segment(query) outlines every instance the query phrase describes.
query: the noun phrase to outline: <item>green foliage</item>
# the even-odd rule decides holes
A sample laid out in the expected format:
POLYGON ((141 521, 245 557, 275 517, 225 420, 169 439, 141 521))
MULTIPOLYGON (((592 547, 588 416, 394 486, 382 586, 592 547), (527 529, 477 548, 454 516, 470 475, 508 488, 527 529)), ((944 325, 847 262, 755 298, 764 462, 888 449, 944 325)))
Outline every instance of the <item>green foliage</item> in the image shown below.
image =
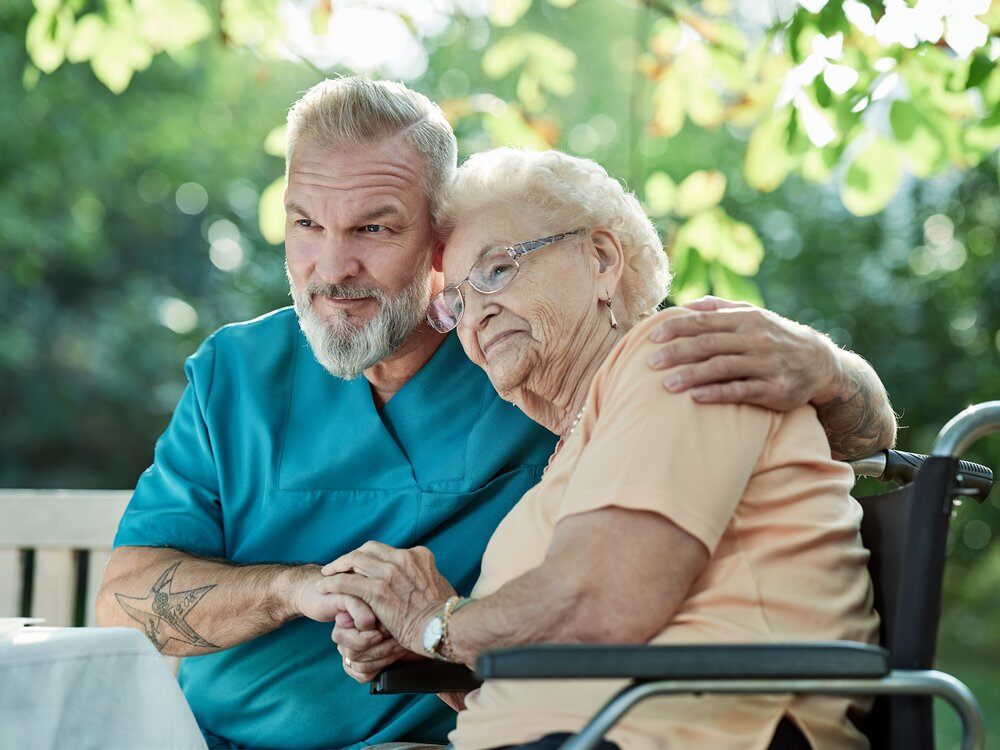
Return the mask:
MULTIPOLYGON (((801 8, 765 29, 732 22, 729 4, 723 0, 699 7, 659 5, 645 42, 648 49, 633 65, 650 80, 650 134, 663 139, 676 139, 686 124, 711 130, 727 125, 749 131, 743 166, 746 184, 762 192, 774 191, 795 171, 815 183, 837 180, 844 206, 858 217, 882 212, 909 173, 926 179, 956 165, 970 168, 1000 146, 1000 76, 982 39, 955 55, 936 46, 945 26, 934 32, 935 18, 924 18, 911 45, 897 28, 902 20, 875 18, 859 4, 826 4, 818 15, 801 8), (892 127, 887 134, 867 123, 887 114, 892 127), (896 29, 887 37, 879 34, 876 21, 896 29)), ((37 69, 50 74, 65 60, 89 61, 97 77, 117 93, 160 51, 177 54, 216 31, 229 45, 250 47, 271 58, 300 42, 273 12, 244 0, 226 0, 217 9, 194 0, 104 0, 103 10, 77 15, 80 5, 66 0, 40 2, 26 30, 26 46, 37 69)), ((506 31, 481 54, 482 73, 510 92, 507 102, 485 108, 469 100, 452 102, 453 120, 474 117, 492 144, 550 148, 560 140, 561 124, 550 118, 554 100, 570 98, 577 86, 578 54, 551 31, 526 28, 525 20, 566 13, 573 0, 493 0, 487 20, 506 31)), ((677 217, 691 217, 722 199, 718 182, 699 182, 671 199, 677 217)), ((280 242, 273 185, 261 205, 262 233, 272 242, 280 242)), ((317 1, 311 12, 311 32, 318 40, 337 19, 332 6, 317 1)), ((701 273, 694 287, 681 277, 675 292, 686 299, 703 287, 701 273)), ((709 231, 702 220, 697 233, 709 231)), ((945 43, 958 44, 946 34, 945 43)))
MULTIPOLYGON (((757 302, 823 331, 872 360, 902 416, 901 446, 927 451, 939 426, 967 403, 998 398, 1000 363, 1000 203, 996 152, 1000 137, 1000 78, 988 41, 961 58, 942 41, 884 45, 848 20, 839 1, 812 15, 803 9, 758 31, 719 0, 664 14, 632 1, 498 0, 485 17, 457 15, 433 37, 419 38, 428 56, 427 71, 410 83, 439 102, 456 129, 462 156, 500 144, 558 147, 599 161, 636 191, 664 236, 676 277, 671 298, 676 303, 710 292, 757 302), (819 71, 781 102, 782 86, 814 54, 819 71), (844 90, 845 74, 837 64, 857 71, 857 80, 844 90), (844 34, 841 56, 829 39, 844 34)), ((0 79, 1 170, 12 178, 0 184, 0 414, 0 482, 8 486, 129 487, 145 466, 184 382, 180 363, 215 327, 289 303, 282 269, 284 113, 300 91, 341 68, 318 69, 306 43, 291 61, 281 47, 284 24, 273 4, 252 0, 36 0, 0 16, 0 57, 15 74, 0 79)), ((996 494, 987 506, 963 506, 954 522, 942 650, 963 676, 977 654, 996 652, 997 613, 986 593, 996 582, 1000 505, 996 494)), ((1000 437, 981 442, 969 458, 1000 468, 1000 437)), ((309 33, 336 22, 339 4, 314 4, 309 33)), ((986 18, 995 36, 1000 15, 997 7, 986 18)), ((987 711, 1000 715, 1000 695, 987 711)))
POLYGON ((867 216, 881 212, 896 193, 902 178, 902 160, 897 146, 886 138, 876 137, 871 143, 864 147, 850 163, 841 190, 841 197, 846 208, 858 216, 867 216))
POLYGON ((504 37, 486 51, 482 59, 482 67, 485 74, 492 79, 501 79, 515 70, 520 71, 517 81, 517 94, 519 100, 529 112, 540 112, 546 107, 547 95, 567 96, 573 92, 576 83, 571 73, 576 65, 576 56, 570 49, 548 36, 530 32, 524 32, 504 37))
POLYGON ((204 38, 212 29, 211 19, 205 7, 195 0, 105 0, 103 12, 88 12, 77 16, 75 10, 80 4, 50 0, 36 5, 37 10, 28 25, 25 44, 34 64, 44 73, 52 73, 66 60, 72 63, 89 61, 96 77, 113 92, 120 93, 127 88, 135 72, 145 70, 157 52, 179 53, 204 38))

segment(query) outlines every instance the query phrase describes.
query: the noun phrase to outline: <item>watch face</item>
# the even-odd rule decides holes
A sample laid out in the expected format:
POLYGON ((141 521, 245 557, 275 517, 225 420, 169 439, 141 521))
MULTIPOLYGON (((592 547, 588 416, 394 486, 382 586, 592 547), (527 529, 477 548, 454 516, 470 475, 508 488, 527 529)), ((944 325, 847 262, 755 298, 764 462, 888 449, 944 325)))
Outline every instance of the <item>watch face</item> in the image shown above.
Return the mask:
POLYGON ((435 616, 426 624, 423 636, 423 646, 426 651, 430 653, 435 653, 442 637, 442 620, 439 616, 435 616))

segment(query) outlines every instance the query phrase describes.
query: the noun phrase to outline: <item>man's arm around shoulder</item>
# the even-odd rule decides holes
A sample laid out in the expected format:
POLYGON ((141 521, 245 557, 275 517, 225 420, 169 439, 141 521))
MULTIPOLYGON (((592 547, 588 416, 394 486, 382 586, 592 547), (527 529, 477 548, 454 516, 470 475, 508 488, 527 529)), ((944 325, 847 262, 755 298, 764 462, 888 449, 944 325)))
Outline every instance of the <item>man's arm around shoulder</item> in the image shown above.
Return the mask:
POLYGON ((833 459, 855 460, 894 446, 897 422, 885 389, 872 367, 857 354, 841 349, 821 333, 755 306, 708 296, 688 304, 685 312, 666 317, 652 332, 650 339, 665 345, 650 357, 650 367, 667 370, 663 386, 676 393, 690 389, 694 400, 704 403, 752 403, 777 411, 788 411, 811 403, 827 435, 833 459))

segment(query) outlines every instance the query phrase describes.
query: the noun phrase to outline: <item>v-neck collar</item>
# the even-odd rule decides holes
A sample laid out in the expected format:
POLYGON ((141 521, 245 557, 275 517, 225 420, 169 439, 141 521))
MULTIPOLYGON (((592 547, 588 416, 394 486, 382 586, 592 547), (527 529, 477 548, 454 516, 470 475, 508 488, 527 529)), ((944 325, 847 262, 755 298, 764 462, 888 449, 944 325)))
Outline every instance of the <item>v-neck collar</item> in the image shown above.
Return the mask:
POLYGON ((426 489, 446 483, 461 483, 465 476, 466 445, 491 387, 484 373, 467 358, 455 334, 450 334, 423 367, 409 379, 379 413, 375 404, 370 384, 363 375, 348 381, 331 376, 316 360, 305 338, 300 334, 301 346, 297 347, 292 388, 278 474, 278 488, 286 490, 335 490, 426 489))

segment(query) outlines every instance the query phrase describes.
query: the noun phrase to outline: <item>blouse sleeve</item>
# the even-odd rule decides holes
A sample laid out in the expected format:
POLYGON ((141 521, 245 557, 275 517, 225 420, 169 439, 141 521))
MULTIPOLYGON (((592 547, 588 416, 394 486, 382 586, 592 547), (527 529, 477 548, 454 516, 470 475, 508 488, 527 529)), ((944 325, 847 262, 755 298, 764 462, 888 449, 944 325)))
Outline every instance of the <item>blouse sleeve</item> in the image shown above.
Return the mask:
POLYGON ((672 309, 636 326, 617 348, 592 385, 580 437, 586 441, 566 488, 558 519, 611 506, 659 513, 702 542, 711 554, 726 529, 780 417, 776 413, 751 405, 721 404, 698 404, 688 392, 674 394, 662 387, 663 373, 649 368, 647 358, 660 346, 647 338, 653 326, 668 314, 689 314, 684 310, 672 309))

